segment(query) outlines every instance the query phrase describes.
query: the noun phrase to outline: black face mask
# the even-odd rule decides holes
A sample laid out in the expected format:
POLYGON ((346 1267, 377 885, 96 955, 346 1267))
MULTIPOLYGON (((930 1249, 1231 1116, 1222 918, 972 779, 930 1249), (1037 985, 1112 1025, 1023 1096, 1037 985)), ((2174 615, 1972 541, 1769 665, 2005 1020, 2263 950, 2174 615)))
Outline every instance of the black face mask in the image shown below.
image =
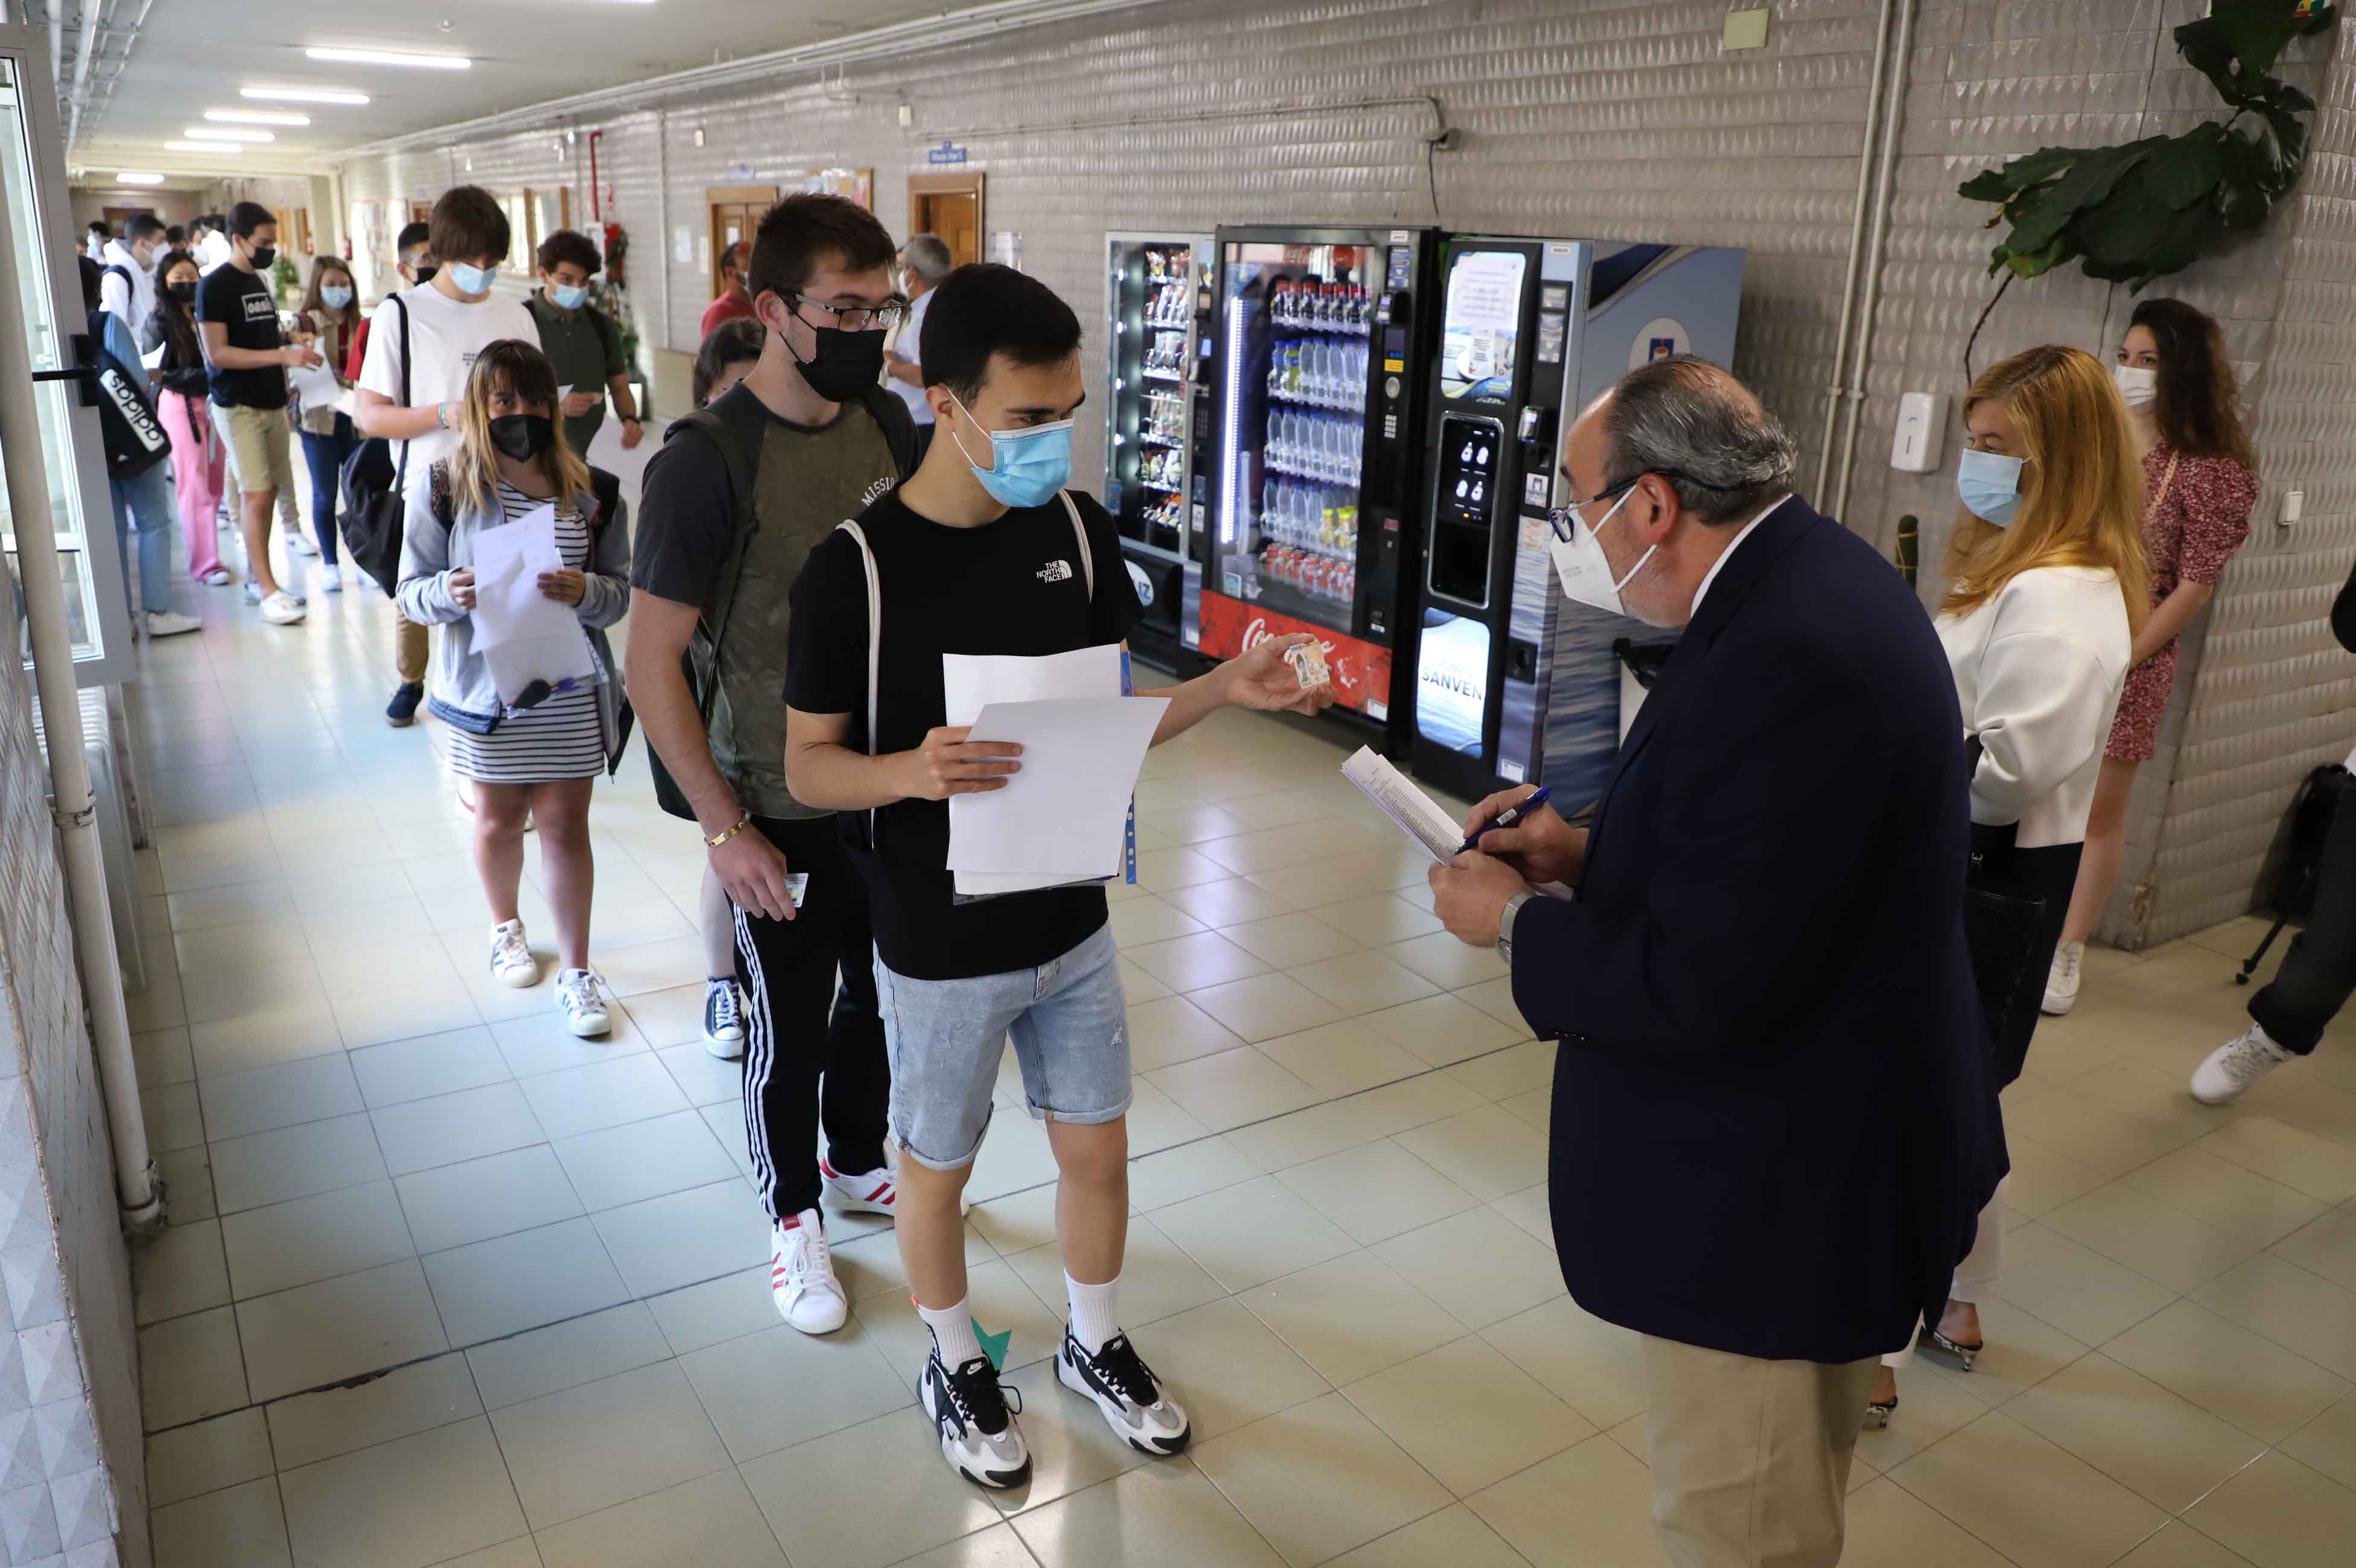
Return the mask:
POLYGON ((840 403, 858 397, 863 389, 876 387, 883 370, 885 332, 880 328, 858 331, 819 327, 811 328, 815 342, 813 358, 806 361, 794 354, 788 338, 787 348, 810 389, 827 401, 840 403))
POLYGON ((167 294, 174 299, 185 305, 193 303, 197 295, 198 285, 194 282, 180 281, 169 283, 166 286, 167 294))
POLYGON ((276 256, 276 252, 273 247, 261 247, 252 252, 250 261, 256 271, 266 271, 271 267, 276 256))
POLYGON ((539 414, 511 414, 491 418, 487 427, 491 442, 504 455, 518 462, 530 461, 538 457, 551 446, 554 439, 552 421, 549 416, 539 414))
POLYGON ((422 263, 413 266, 412 271, 416 285, 423 285, 430 283, 439 270, 438 265, 431 263, 422 263))

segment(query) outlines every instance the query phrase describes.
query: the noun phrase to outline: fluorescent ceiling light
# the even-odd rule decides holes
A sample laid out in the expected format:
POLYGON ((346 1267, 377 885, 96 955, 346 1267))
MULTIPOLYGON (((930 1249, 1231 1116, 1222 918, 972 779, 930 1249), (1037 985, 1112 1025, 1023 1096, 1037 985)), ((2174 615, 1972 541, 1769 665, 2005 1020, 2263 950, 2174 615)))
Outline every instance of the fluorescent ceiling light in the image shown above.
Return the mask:
POLYGON ((117 177, 118 184, 138 186, 157 186, 164 182, 165 177, 161 173, 128 171, 118 172, 117 177))
POLYGON ((315 60, 455 70, 469 70, 473 61, 468 57, 335 47, 308 47, 305 50, 306 57, 315 60))
POLYGON ((240 96, 250 101, 307 102, 352 106, 366 106, 370 101, 367 94, 338 90, 258 87, 246 87, 240 90, 240 96))
POLYGON ((254 129, 230 129, 219 127, 191 126, 185 128, 184 135, 190 140, 209 141, 271 143, 275 140, 273 133, 254 129))
POLYGON ((220 154, 234 155, 241 153, 244 148, 240 144, 212 141, 169 140, 162 144, 166 149, 177 152, 200 154, 220 154))
POLYGON ((240 124, 295 126, 306 126, 311 124, 309 116, 298 113, 262 111, 206 110, 202 117, 209 122, 240 124))

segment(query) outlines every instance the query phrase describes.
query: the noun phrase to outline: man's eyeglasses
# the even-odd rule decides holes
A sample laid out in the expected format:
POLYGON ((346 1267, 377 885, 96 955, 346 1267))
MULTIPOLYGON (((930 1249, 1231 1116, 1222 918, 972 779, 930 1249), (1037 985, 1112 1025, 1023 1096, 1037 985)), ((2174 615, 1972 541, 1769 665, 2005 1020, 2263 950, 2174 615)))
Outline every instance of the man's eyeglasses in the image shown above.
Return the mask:
POLYGON ((849 331, 863 331, 881 328, 888 331, 900 326, 906 318, 910 306, 905 300, 894 300, 876 307, 830 306, 798 294, 783 295, 797 311, 805 306, 820 311, 832 318, 831 325, 837 328, 849 331))
POLYGON ((1719 484, 1702 480, 1676 469, 1658 468, 1643 470, 1606 486, 1584 499, 1553 508, 1548 513, 1548 524, 1560 541, 1568 544, 1575 540, 1571 524, 1579 521, 1580 510, 1596 502, 1612 499, 1627 490, 1647 473, 1665 479, 1689 484, 1713 492, 1732 493, 1749 487, 1719 484))

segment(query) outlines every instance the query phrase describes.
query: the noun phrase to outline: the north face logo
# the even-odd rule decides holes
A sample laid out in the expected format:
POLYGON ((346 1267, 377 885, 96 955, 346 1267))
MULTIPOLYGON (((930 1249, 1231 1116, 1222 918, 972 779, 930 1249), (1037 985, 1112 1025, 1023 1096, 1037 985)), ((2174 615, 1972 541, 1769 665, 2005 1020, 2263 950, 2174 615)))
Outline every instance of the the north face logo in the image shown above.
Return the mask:
POLYGON ((1067 561, 1057 559, 1047 564, 1035 574, 1038 579, 1044 583, 1054 583, 1070 580, 1074 576, 1073 570, 1067 561))

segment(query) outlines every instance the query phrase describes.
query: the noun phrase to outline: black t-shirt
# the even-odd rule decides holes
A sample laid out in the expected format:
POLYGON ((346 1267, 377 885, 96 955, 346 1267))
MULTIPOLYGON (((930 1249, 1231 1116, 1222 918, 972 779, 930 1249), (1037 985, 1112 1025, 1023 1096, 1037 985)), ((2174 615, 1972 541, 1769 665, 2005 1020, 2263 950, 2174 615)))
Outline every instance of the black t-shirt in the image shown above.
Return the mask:
MULTIPOLYGON (((909 751, 946 721, 943 654, 1043 656, 1122 641, 1143 613, 1123 563, 1113 521, 1093 498, 1075 494, 1087 530, 1096 582, 1091 602, 1069 515, 1061 500, 1013 510, 981 529, 950 529, 916 515, 894 492, 870 505, 858 520, 875 555, 884 625, 879 664, 878 753, 909 751)), ((950 833, 948 803, 908 799, 876 812, 874 845, 860 856, 870 875, 877 949, 893 972, 913 979, 954 980, 1043 965, 1094 934, 1108 918, 1105 894, 1098 887, 1055 888, 957 904, 946 861, 950 833)), ((795 590, 786 700, 801 713, 851 714, 847 746, 865 751, 868 653, 867 582, 857 542, 838 530, 813 550, 795 590)))
MULTIPOLYGON (((226 263, 204 276, 198 287, 196 309, 197 321, 224 323, 229 345, 240 349, 267 350, 283 347, 276 306, 269 286, 260 274, 226 263)), ((223 405, 284 409, 288 399, 284 368, 273 366, 252 369, 210 369, 209 393, 211 401, 223 405)))

